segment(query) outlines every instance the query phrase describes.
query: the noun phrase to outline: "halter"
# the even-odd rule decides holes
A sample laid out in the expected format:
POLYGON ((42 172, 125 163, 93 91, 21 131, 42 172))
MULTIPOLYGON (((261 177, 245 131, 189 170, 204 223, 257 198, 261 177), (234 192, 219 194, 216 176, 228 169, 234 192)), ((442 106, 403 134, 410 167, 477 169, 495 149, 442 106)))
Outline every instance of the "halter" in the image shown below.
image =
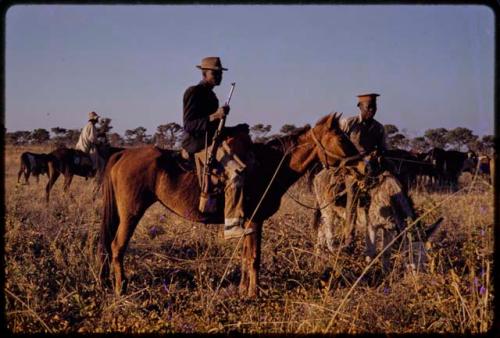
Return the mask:
POLYGON ((341 162, 344 158, 331 152, 325 148, 319 140, 314 133, 314 128, 311 128, 310 131, 312 137, 314 141, 320 150, 324 158, 324 162, 322 162, 324 168, 330 168, 331 166, 328 160, 328 156, 329 156, 337 160, 341 160, 341 162))

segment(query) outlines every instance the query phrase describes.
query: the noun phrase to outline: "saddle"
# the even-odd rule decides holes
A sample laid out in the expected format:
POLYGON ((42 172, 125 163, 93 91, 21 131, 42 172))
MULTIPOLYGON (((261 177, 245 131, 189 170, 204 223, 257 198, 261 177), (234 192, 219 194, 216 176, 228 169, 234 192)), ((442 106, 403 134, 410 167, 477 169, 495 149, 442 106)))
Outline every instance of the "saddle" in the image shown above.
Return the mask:
POLYGON ((154 147, 162 153, 161 164, 171 167, 175 167, 179 169, 183 172, 187 173, 196 171, 194 156, 189 155, 185 157, 182 153, 182 151, 178 150, 164 149, 157 146, 154 147))
POLYGON ((89 155, 79 150, 76 150, 76 148, 73 154, 73 164, 77 166, 91 166, 92 168, 92 160, 91 160, 89 155))

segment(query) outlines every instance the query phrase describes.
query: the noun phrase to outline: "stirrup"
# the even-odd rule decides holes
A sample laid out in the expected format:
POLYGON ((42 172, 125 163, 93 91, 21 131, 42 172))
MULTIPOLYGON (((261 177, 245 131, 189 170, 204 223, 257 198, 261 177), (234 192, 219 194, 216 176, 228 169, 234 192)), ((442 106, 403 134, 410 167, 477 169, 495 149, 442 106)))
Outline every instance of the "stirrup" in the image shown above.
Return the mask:
POLYGON ((254 229, 253 228, 249 228, 245 229, 241 226, 239 225, 235 225, 231 226, 225 226, 224 229, 224 239, 226 240, 235 238, 239 238, 253 233, 254 229))

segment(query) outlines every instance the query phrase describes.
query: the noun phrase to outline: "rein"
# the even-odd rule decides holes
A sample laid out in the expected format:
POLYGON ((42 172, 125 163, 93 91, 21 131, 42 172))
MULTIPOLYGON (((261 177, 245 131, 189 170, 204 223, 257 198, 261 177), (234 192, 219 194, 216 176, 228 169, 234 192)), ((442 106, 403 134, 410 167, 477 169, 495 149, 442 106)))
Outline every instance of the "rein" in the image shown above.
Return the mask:
POLYGON ((431 164, 431 163, 424 161, 418 161, 405 159, 401 158, 394 157, 390 157, 382 156, 386 159, 398 161, 403 162, 407 162, 421 164, 431 164))
POLYGON ((331 167, 330 163, 329 163, 327 155, 337 160, 343 160, 343 158, 338 155, 331 152, 326 149, 319 140, 314 133, 314 128, 311 128, 310 131, 312 137, 314 141, 318 147, 321 151, 324 157, 326 165, 322 165, 327 168, 331 167))

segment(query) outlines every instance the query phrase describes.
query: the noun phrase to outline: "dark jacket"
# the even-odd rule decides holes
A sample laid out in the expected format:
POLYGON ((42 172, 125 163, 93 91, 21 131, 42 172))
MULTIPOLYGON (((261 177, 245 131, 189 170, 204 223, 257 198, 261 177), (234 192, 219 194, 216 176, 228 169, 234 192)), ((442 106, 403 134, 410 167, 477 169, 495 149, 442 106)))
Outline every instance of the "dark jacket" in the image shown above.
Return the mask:
POLYGON ((190 87, 184 92, 183 103, 183 126, 185 134, 182 144, 183 148, 190 153, 195 153, 203 149, 205 145, 205 135, 208 131, 208 144, 211 144, 213 136, 218 126, 218 121, 209 122, 209 116, 217 110, 219 106, 219 102, 214 92, 202 81, 196 85, 190 87))

